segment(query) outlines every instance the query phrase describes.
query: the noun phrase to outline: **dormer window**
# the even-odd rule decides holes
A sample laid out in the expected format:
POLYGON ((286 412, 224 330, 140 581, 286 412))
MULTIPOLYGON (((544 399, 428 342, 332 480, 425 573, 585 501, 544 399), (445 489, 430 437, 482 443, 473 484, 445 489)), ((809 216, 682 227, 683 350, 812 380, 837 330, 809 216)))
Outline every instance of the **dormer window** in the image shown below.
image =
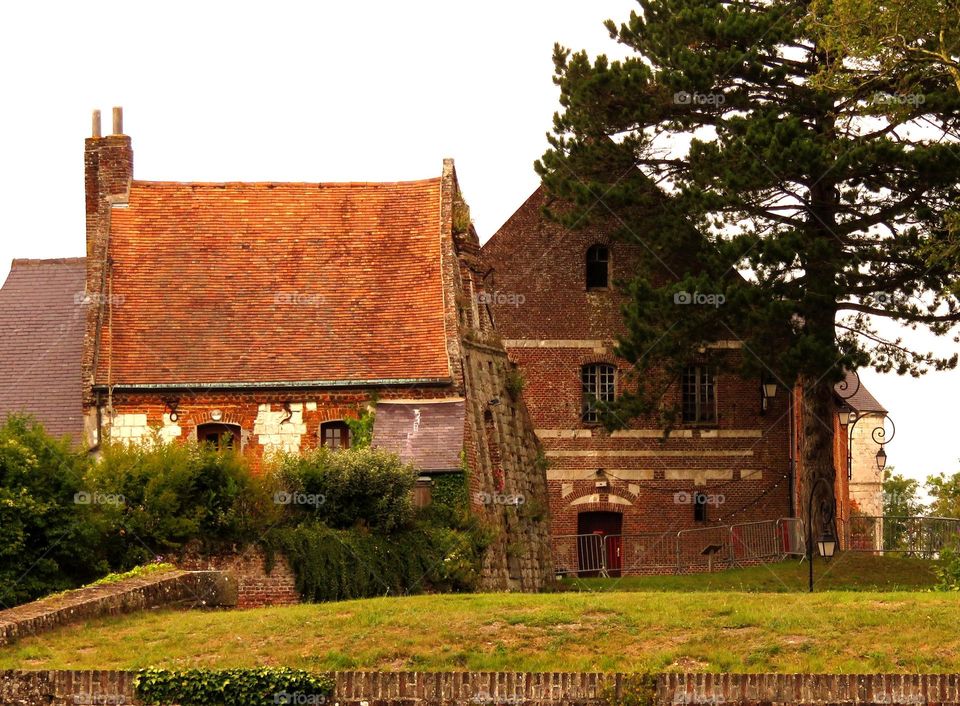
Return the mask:
POLYGON ((597 244, 588 248, 586 255, 586 289, 605 289, 609 287, 610 252, 607 246, 597 244))

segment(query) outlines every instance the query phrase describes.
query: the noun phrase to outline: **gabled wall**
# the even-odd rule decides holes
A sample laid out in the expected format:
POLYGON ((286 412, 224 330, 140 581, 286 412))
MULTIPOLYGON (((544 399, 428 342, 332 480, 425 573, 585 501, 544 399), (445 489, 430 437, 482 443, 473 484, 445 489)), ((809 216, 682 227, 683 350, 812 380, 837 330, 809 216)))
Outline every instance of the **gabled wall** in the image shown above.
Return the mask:
MULTIPOLYGON (((547 472, 554 537, 577 534, 580 514, 599 511, 617 513, 622 519, 622 535, 675 534, 679 530, 783 518, 791 514, 790 395, 782 387, 765 412, 761 407, 760 381, 722 372, 717 380, 718 420, 710 424, 679 424, 666 439, 655 418, 632 419, 623 429, 609 433, 599 425, 582 422, 581 365, 606 362, 618 367, 618 386, 632 366, 614 354, 615 340, 625 332, 621 307, 626 298, 615 288, 588 291, 585 279, 585 252, 594 244, 607 245, 611 254, 610 283, 630 280, 645 249, 640 242, 628 243, 612 239, 613 224, 596 223, 572 230, 547 219, 541 212, 547 198, 542 189, 534 193, 482 248, 482 261, 494 322, 510 358, 527 381, 524 396, 549 465, 547 472), (695 521, 690 497, 698 491, 709 495, 706 522, 695 521)), ((703 351, 703 361, 727 360, 731 369, 746 352, 732 334, 729 340, 712 342, 703 351)), ((679 404, 679 382, 667 391, 668 398, 679 404)), ((624 569, 644 570, 642 559, 632 567, 625 558, 624 569)), ((684 304, 677 304, 677 317, 684 316, 684 304)))

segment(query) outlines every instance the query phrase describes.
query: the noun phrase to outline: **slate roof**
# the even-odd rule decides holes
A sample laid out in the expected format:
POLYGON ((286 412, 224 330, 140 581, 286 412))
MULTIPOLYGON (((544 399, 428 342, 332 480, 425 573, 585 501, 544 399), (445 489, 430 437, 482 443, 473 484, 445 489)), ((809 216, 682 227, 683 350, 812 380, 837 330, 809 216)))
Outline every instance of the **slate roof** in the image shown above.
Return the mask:
POLYGON ((858 412, 874 412, 884 414, 888 412, 862 383, 854 373, 846 373, 846 388, 841 387, 844 383, 837 384, 837 394, 842 398, 844 403, 858 412))
POLYGON ((37 418, 52 435, 59 436, 68 435, 75 441, 80 441, 83 431, 81 363, 85 308, 83 302, 85 267, 83 258, 40 260, 15 259, 0 292, 0 420, 14 412, 26 412, 37 418))
POLYGON ((112 358, 112 385, 358 382, 449 380, 450 374, 445 338, 441 262, 441 178, 391 183, 185 183, 132 181, 128 206, 111 210, 113 334, 105 323, 98 359, 97 384, 107 384, 108 359, 112 358))
POLYGON ((464 436, 465 404, 461 399, 457 401, 396 403, 377 403, 372 445, 398 454, 404 462, 412 464, 422 471, 445 471, 458 470, 461 464, 460 455, 463 448, 464 436))

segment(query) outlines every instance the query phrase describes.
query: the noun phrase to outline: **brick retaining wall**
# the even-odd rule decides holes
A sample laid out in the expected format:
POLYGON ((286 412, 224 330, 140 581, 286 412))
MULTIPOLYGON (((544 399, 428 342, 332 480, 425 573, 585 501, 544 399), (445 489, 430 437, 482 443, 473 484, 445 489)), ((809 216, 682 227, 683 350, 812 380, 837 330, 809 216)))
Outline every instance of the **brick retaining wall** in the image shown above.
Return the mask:
POLYGON ((192 572, 173 570, 138 578, 134 578, 114 583, 82 588, 6 610, 0 611, 0 645, 9 644, 24 636, 37 634, 65 624, 111 615, 117 615, 165 605, 184 604, 193 607, 231 606, 237 603, 236 580, 218 571, 206 571, 192 572))
MULTIPOLYGON (((601 706, 628 695, 631 675, 590 673, 398 672, 336 672, 332 701, 340 706, 440 706, 471 704, 478 706, 601 706)), ((665 706, 725 706, 729 705, 766 706, 797 704, 852 706, 914 706, 919 704, 960 705, 960 674, 932 675, 884 674, 867 675, 782 674, 665 674, 658 677, 656 703, 665 706)), ((133 704, 133 672, 113 671, 0 671, 0 701, 3 705, 32 706, 39 704, 59 706, 90 704, 133 704)))
POLYGON ((180 568, 194 570, 214 570, 232 573, 236 577, 238 594, 236 607, 241 609, 280 605, 292 605, 300 602, 300 597, 296 587, 295 575, 286 557, 277 552, 271 572, 267 573, 265 556, 260 549, 251 546, 238 553, 204 556, 194 552, 188 552, 172 561, 180 568))

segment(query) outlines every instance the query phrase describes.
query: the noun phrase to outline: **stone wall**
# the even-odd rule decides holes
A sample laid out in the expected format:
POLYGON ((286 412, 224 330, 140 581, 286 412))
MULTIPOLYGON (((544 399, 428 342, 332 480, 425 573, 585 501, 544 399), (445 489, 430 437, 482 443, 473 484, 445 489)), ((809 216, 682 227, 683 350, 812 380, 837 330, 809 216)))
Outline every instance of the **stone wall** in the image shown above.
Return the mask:
POLYGON ((444 163, 443 204, 444 232, 451 232, 444 274, 448 325, 455 325, 459 334, 450 349, 457 379, 462 382, 465 399, 464 455, 468 473, 472 509, 494 530, 494 539, 485 556, 480 589, 534 591, 542 588, 553 578, 553 565, 549 542, 549 506, 544 465, 540 447, 518 383, 519 373, 509 360, 491 317, 479 258, 480 248, 477 234, 469 222, 469 210, 460 193, 451 160, 444 163))
POLYGON ((139 578, 129 579, 110 584, 86 587, 9 609, 0 612, 0 645, 9 644, 24 636, 34 635, 67 624, 105 616, 129 613, 151 608, 178 604, 193 607, 234 606, 237 602, 237 587, 234 578, 218 571, 206 571, 192 572, 173 570, 139 578))
POLYGON ((201 556, 195 553, 188 553, 174 560, 178 567, 191 570, 219 571, 228 573, 234 577, 237 592, 236 607, 242 609, 281 605, 292 605, 300 602, 300 597, 296 587, 295 575, 286 558, 282 554, 277 554, 270 572, 266 571, 266 558, 262 551, 254 547, 249 547, 242 552, 212 556, 201 556))
MULTIPOLYGON (((590 673, 398 672, 335 672, 335 689, 330 701, 341 706, 452 706, 456 704, 474 704, 478 706, 594 706, 627 702, 637 680, 631 675, 590 673)), ((657 679, 654 704, 665 706, 724 706, 728 705, 769 706, 793 704, 913 706, 919 704, 960 704, 960 674, 931 675, 887 674, 853 675, 795 674, 664 674, 657 679)), ((0 704, 64 706, 82 704, 135 704, 132 671, 18 671, 0 671, 0 704)), ((644 703, 642 699, 629 702, 644 703)))
POLYGON ((874 430, 884 426, 884 415, 869 413, 852 428, 852 477, 849 483, 850 491, 850 499, 856 503, 860 512, 867 515, 880 516, 884 515, 883 504, 883 471, 878 468, 876 456, 881 446, 873 437, 874 430))

